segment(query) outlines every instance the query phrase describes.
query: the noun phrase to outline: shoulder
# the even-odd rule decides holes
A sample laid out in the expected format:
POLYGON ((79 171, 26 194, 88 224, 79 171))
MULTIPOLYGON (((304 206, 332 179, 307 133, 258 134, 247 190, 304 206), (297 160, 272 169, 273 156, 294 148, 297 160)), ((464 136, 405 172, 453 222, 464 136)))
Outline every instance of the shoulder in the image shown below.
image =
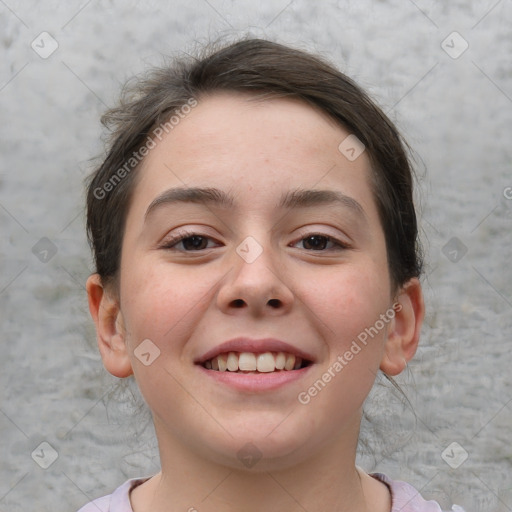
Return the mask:
POLYGON ((127 481, 116 489, 112 494, 97 499, 83 506, 78 512, 133 512, 130 501, 130 491, 150 478, 146 478, 136 478, 127 481))
MULTIPOLYGON (((392 508, 391 512, 443 512, 438 503, 434 501, 426 501, 414 487, 404 481, 392 480, 385 475, 380 473, 373 473, 371 476, 383 482, 389 487, 392 498, 392 508)), ((451 510, 445 512, 465 512, 461 507, 454 505, 451 510)))

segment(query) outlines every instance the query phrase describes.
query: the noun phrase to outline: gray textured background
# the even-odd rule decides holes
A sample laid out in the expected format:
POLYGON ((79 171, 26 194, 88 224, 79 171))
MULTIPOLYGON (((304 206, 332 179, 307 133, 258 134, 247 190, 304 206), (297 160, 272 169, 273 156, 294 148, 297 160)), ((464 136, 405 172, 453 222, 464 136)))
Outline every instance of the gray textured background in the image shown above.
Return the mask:
MULTIPOLYGON (((94 0, 77 2, 0 0, 0 227, 0 317, 1 321, 0 422, 0 511, 73 512, 91 498, 108 493, 129 477, 148 475, 158 470, 158 454, 147 412, 133 403, 134 386, 122 386, 104 371, 96 350, 93 329, 87 310, 84 283, 92 267, 83 227, 83 179, 91 168, 90 158, 101 153, 99 116, 106 106, 113 104, 125 79, 162 60, 160 55, 188 51, 211 38, 250 33, 321 53, 369 90, 397 124, 417 152, 421 219, 428 264, 424 281, 428 310, 420 351, 399 382, 413 406, 416 417, 393 389, 379 380, 368 402, 359 464, 369 471, 384 471, 393 478, 406 480, 446 507, 454 501, 469 511, 512 511, 512 387, 511 378, 512 276, 511 265, 512 191, 511 159, 512 111, 512 1, 348 1, 266 0, 252 1, 204 0, 148 1, 94 0), (470 46, 458 59, 446 54, 440 43, 456 30, 470 46), (43 52, 40 33, 48 31, 60 46, 49 58, 43 58, 30 46, 33 40, 43 52), (442 459, 442 452, 454 441, 462 447, 447 451, 452 466, 464 449, 469 457, 456 469, 442 459), (35 463, 51 462, 52 450, 40 442, 48 442, 59 456, 47 470, 35 463)), ((446 42, 456 52, 460 46, 452 35, 446 42)))

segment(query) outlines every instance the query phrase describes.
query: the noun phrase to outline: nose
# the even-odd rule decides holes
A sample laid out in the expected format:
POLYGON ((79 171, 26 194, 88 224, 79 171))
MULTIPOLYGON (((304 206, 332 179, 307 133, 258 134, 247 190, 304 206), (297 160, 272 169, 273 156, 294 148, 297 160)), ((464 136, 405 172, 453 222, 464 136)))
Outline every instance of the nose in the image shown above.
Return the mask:
POLYGON ((294 301, 294 294, 287 281, 282 263, 280 264, 278 255, 271 250, 260 248, 264 250, 256 257, 252 256, 248 258, 244 255, 243 250, 236 252, 233 256, 234 267, 228 273, 217 294, 217 300, 218 306, 224 313, 233 315, 242 314, 250 314, 256 317, 267 315, 282 315, 290 310, 294 301))

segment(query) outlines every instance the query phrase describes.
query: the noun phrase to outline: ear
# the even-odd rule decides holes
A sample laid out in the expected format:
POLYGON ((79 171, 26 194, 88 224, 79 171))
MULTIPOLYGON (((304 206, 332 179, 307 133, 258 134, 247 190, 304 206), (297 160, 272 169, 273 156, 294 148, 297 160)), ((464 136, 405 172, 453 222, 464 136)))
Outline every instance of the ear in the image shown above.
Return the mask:
POLYGON ((124 322, 119 306, 118 299, 108 290, 104 287, 98 274, 93 274, 87 280, 86 287, 88 298, 89 310, 96 326, 97 338, 99 349, 105 368, 113 375, 117 377, 127 377, 133 374, 133 372, 126 344, 126 336, 124 322))
POLYGON ((381 363, 380 368, 385 374, 393 376, 397 375, 404 370, 408 361, 412 359, 417 350, 421 327, 424 319, 425 309, 421 285, 417 278, 411 278, 401 289, 393 306, 395 312, 395 316, 388 326, 387 339, 385 345, 385 352, 381 363))

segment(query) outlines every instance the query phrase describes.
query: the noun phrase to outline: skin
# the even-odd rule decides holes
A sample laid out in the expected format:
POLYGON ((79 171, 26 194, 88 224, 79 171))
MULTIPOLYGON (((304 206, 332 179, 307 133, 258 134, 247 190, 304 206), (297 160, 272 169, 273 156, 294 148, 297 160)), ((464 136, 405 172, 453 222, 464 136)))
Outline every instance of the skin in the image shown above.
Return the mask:
POLYGON ((90 310, 97 327, 99 347, 106 369, 118 378, 134 375, 153 415, 163 470, 130 493, 134 512, 188 510, 193 506, 202 511, 389 511, 392 505, 387 487, 354 466, 363 403, 369 392, 379 368, 390 376, 400 373, 416 351, 424 310, 420 283, 414 278, 397 289, 390 280, 384 235, 370 185, 370 164, 365 152, 352 163, 337 148, 349 134, 322 113, 295 99, 260 100, 230 92, 205 97, 147 156, 141 167, 124 234, 118 290, 104 288, 98 275, 92 275, 87 283, 90 310), (279 338, 314 355, 314 362, 307 375, 271 392, 244 392, 220 385, 192 362, 214 346, 238 336, 279 338), (324 374, 365 328, 371 326, 398 301, 402 310, 305 406, 296 398, 324 374), (149 205, 166 190, 182 187, 214 187, 234 196, 234 205, 182 203, 159 205, 145 217, 149 205), (277 207, 282 194, 298 189, 335 190, 360 203, 362 214, 343 204, 324 204, 291 209, 277 207), (206 249, 191 252, 190 245, 161 246, 182 229, 208 238, 206 249), (264 248, 262 254, 249 264, 235 250, 250 235, 264 248), (133 352, 146 338, 159 348, 161 355, 146 367, 133 352), (251 469, 242 465, 236 454, 249 441, 263 456, 251 469), (310 249, 311 234, 329 236, 349 246, 342 248, 330 243, 318 250, 310 249))

